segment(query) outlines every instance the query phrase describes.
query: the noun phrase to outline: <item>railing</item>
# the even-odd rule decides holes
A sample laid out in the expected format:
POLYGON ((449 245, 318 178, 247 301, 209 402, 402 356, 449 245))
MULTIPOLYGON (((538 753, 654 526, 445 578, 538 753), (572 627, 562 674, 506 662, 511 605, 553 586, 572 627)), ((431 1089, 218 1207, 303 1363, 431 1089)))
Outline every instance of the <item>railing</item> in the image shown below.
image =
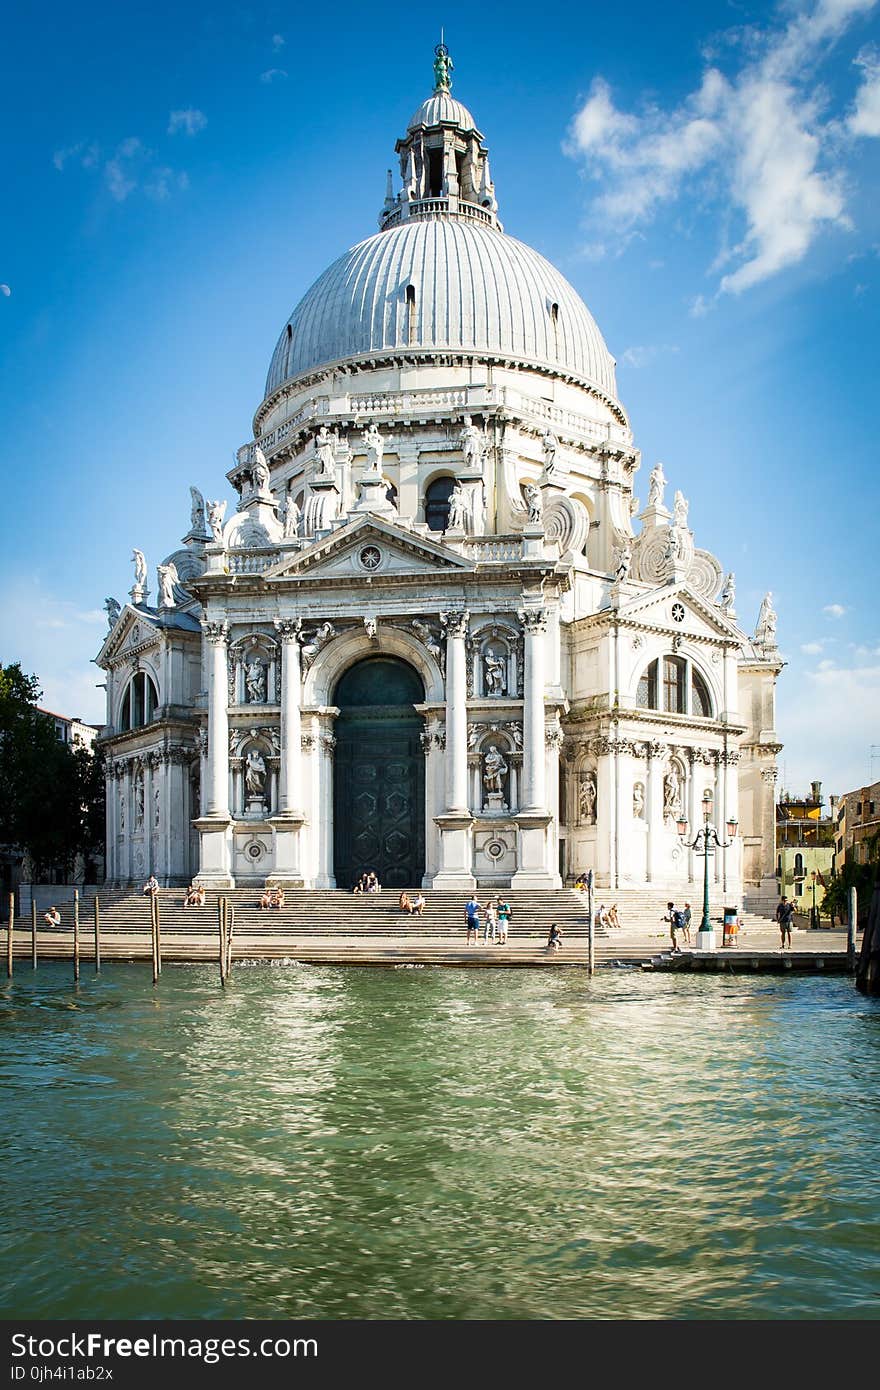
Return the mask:
POLYGON ((465 545, 469 554, 477 563, 506 562, 522 559, 523 545, 521 537, 497 539, 470 538, 465 541, 465 545))
POLYGON ((302 425, 320 418, 325 423, 367 420, 372 417, 397 418, 416 418, 436 412, 469 412, 484 415, 502 408, 513 416, 552 426, 559 434, 590 444, 609 444, 619 447, 631 447, 633 433, 624 425, 594 421, 578 412, 568 410, 508 387, 479 387, 431 388, 316 397, 305 402, 294 416, 237 450, 237 458, 242 466, 251 460, 255 441, 268 456, 279 448, 290 433, 302 425))
POLYGON ((382 216, 380 225, 384 231, 405 221, 438 216, 461 216, 488 226, 496 225, 494 214, 478 204, 460 199, 451 199, 447 197, 436 197, 405 202, 382 216))
POLYGON ((249 549, 239 551, 231 550, 228 554, 228 569, 233 574, 258 574, 267 570, 281 558, 279 550, 249 549))

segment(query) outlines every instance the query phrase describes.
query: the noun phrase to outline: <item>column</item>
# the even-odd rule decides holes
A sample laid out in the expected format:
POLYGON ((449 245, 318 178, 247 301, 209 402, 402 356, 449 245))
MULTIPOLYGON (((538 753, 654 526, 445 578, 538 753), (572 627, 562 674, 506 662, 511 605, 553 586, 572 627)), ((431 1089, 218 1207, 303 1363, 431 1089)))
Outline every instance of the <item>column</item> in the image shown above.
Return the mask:
POLYGON ((521 611, 519 616, 525 630, 524 717, 523 802, 525 811, 544 811, 546 807, 545 766, 545 717, 544 713, 545 657, 544 647, 546 624, 545 610, 521 611))
POLYGON ((299 638, 301 619, 275 619, 275 626, 281 638, 281 748, 278 810, 281 816, 302 815, 301 686, 299 638))
POLYGON ((468 813, 467 780, 467 688, 465 639, 468 631, 469 613, 465 612, 446 615, 447 639, 446 708, 446 770, 447 814, 468 813))
POLYGON ((203 813, 195 823, 200 835, 200 859, 198 881, 206 886, 217 888, 236 886, 232 873, 232 822, 229 806, 229 747, 227 653, 228 627, 225 621, 202 620, 206 640, 208 687, 208 718, 206 771, 207 777, 202 797, 203 813))
POLYGON ((561 884, 558 863, 554 862, 554 838, 551 832, 552 813, 547 809, 545 711, 544 707, 546 611, 542 608, 520 610, 518 615, 524 629, 524 675, 522 808, 515 817, 518 828, 518 865, 510 883, 513 888, 560 888, 561 884))
POLYGON ((274 869, 268 881, 275 886, 302 887, 306 884, 303 874, 301 832, 305 820, 302 779, 303 775, 300 660, 299 637, 302 623, 300 618, 275 619, 275 626, 281 641, 281 742, 277 812, 271 819, 274 829, 274 869))
POLYGON ((228 629, 226 623, 204 621, 203 627, 207 641, 209 658, 208 779, 206 814, 210 817, 229 817, 229 771, 227 693, 227 645, 228 629))
POLYGON ((446 630, 447 650, 446 673, 445 782, 445 810, 434 818, 440 832, 440 867, 431 885, 437 889, 474 890, 475 881, 472 871, 472 817, 468 806, 466 638, 470 616, 466 610, 439 615, 446 630))

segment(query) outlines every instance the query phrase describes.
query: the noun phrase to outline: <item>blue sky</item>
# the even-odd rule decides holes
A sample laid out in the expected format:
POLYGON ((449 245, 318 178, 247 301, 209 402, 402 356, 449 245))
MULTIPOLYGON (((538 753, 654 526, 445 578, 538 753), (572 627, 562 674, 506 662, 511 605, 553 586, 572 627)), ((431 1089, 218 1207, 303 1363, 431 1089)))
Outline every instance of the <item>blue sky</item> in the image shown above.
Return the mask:
POLYGON ((374 231, 395 140, 431 84, 431 53, 442 22, 455 64, 454 91, 474 112, 488 142, 504 227, 555 262, 587 301, 618 361, 618 386, 644 457, 637 494, 656 460, 688 497, 696 540, 737 573, 737 607, 743 626, 752 627, 763 592, 773 589, 786 668, 778 685, 783 783, 796 792, 817 776, 832 793, 868 779, 872 744, 880 745, 880 631, 876 600, 880 229, 880 0, 823 0, 786 5, 719 3, 574 7, 487 3, 415 9, 390 4, 317 6, 150 3, 18 5, 5 21, 3 69, 5 207, 0 232, 0 429, 7 462, 0 653, 40 675, 48 706, 100 721, 103 702, 93 658, 105 629, 102 601, 131 587, 131 546, 145 550, 152 571, 187 530, 190 482, 213 495, 252 422, 277 334, 300 295, 335 256, 374 231))

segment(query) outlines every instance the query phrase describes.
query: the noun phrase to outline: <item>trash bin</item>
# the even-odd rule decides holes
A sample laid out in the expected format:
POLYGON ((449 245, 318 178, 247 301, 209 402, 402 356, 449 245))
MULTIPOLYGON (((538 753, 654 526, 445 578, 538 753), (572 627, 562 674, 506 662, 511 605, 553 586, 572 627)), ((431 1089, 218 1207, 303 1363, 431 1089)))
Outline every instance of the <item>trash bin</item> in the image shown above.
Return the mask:
POLYGON ((738 922, 738 909, 735 907, 723 909, 723 947, 735 947, 737 944, 738 922))

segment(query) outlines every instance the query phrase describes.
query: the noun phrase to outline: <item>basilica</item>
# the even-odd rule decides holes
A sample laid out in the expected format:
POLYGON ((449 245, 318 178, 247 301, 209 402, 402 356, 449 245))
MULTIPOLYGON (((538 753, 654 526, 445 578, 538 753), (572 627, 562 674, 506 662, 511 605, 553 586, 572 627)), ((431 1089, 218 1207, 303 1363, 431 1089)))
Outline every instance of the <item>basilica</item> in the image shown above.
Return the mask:
POLYGON ((451 59, 437 46, 432 89, 397 142, 378 231, 338 257, 305 294, 281 328, 252 430, 224 484, 192 489, 187 534, 157 568, 154 604, 146 558, 136 549, 130 602, 106 601, 110 627, 96 660, 106 675, 107 879, 125 885, 154 873, 162 883, 350 887, 365 870, 394 888, 559 887, 592 869, 598 886, 684 893, 704 872, 693 838, 709 817, 723 839, 710 872, 733 901, 768 892, 775 898, 775 683, 782 666, 769 593, 752 629, 737 618, 734 576, 695 541, 687 498, 653 465, 640 502, 634 493, 641 459, 615 382, 615 363, 586 305, 552 264, 505 232, 484 138, 472 114, 451 92, 451 59))

